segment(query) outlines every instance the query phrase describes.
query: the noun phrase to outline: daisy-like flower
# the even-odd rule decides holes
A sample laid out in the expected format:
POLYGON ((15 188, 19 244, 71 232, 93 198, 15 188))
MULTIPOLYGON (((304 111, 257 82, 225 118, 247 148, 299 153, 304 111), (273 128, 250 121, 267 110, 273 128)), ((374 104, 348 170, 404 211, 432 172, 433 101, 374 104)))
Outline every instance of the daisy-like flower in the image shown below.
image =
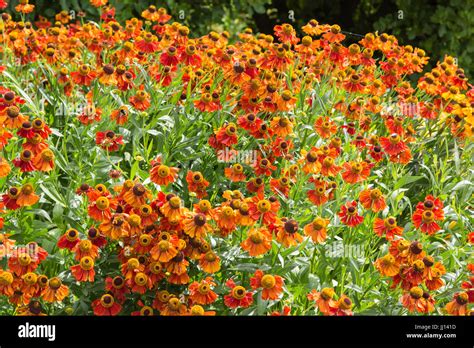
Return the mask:
POLYGON ((215 316, 217 312, 213 311, 205 311, 203 307, 199 305, 195 305, 191 307, 189 311, 189 315, 194 316, 215 316))
POLYGON ((396 133, 394 133, 389 137, 380 137, 379 141, 382 147, 386 153, 392 156, 398 155, 408 149, 407 145, 402 141, 400 135, 396 133))
POLYGON ((249 204, 249 215, 256 221, 262 221, 266 226, 276 221, 276 214, 279 208, 278 200, 266 199, 261 195, 256 195, 249 204))
POLYGON ((375 233, 380 237, 385 236, 388 241, 393 240, 394 237, 402 234, 403 228, 397 226, 397 222, 395 218, 391 216, 384 219, 377 218, 374 220, 373 227, 375 233))
POLYGON ((100 146, 103 149, 109 152, 114 152, 119 150, 121 144, 122 146, 123 144, 123 137, 122 135, 118 135, 114 132, 110 130, 104 132, 100 132, 100 131, 96 133, 96 144, 100 146))
POLYGON ((177 196, 171 196, 167 201, 160 209, 161 213, 169 220, 173 222, 173 221, 177 221, 183 218, 185 214, 186 210, 182 205, 181 199, 177 196))
POLYGON ((184 232, 188 235, 193 238, 203 238, 206 234, 212 230, 211 226, 207 222, 207 218, 205 214, 197 213, 199 214, 191 214, 186 218, 184 220, 184 232))
POLYGON ((195 281, 189 285, 190 297, 193 303, 200 305, 207 305, 211 304, 217 300, 218 296, 212 289, 216 284, 211 277, 207 277, 199 282, 195 281))
POLYGON ((69 293, 69 288, 65 285, 62 282, 59 278, 55 277, 48 280, 47 285, 42 289, 41 295, 42 299, 47 302, 61 302, 69 293))
POLYGON ((380 274, 384 276, 389 276, 391 277, 397 275, 399 272, 399 265, 397 261, 394 256, 390 254, 386 254, 386 255, 381 258, 380 258, 375 261, 375 265, 380 274))
POLYGON ((365 209, 369 209, 374 212, 378 212, 383 210, 386 208, 386 204, 385 199, 382 193, 379 189, 376 188, 372 189, 367 189, 360 192, 359 196, 359 200, 361 204, 365 209))
POLYGON ((76 244, 80 242, 79 234, 77 230, 73 228, 70 228, 60 237, 57 243, 58 247, 62 249, 65 248, 71 250, 76 246, 76 244))
POLYGON ((209 185, 209 181, 205 180, 201 172, 195 171, 197 172, 189 171, 188 172, 186 176, 186 182, 188 183, 188 187, 189 191, 196 193, 198 198, 202 198, 206 196, 207 196, 206 189, 209 185))
POLYGON ((156 160, 151 160, 150 179, 151 181, 159 185, 167 185, 174 182, 178 176, 178 168, 172 167, 167 166, 161 163, 161 158, 158 157, 156 160))
POLYGON ((284 281, 282 277, 277 275, 265 274, 261 270, 257 270, 254 275, 250 280, 251 287, 254 289, 262 288, 262 300, 277 300, 280 296, 283 290, 284 281))
POLYGON ((315 189, 313 190, 309 190, 307 193, 308 198, 314 205, 319 206, 323 205, 325 203, 329 200, 328 187, 328 186, 327 182, 320 180, 311 178, 309 181, 313 183, 315 185, 315 189))
POLYGON ((442 221, 444 218, 443 203, 439 199, 430 195, 426 197, 424 202, 419 202, 416 207, 416 209, 412 216, 412 220, 416 228, 418 228, 423 232, 432 235, 441 229, 437 222, 438 221, 442 221))
POLYGON ((95 315, 100 316, 115 316, 119 314, 122 309, 122 307, 111 294, 103 294, 100 299, 97 299, 92 302, 92 307, 95 315))
POLYGON ((324 288, 319 292, 313 289, 307 296, 308 299, 315 302, 315 305, 323 315, 331 315, 337 308, 337 303, 334 299, 335 293, 333 288, 324 288))
POLYGON ((341 206, 340 211, 338 215, 342 223, 350 227, 354 227, 362 223, 365 217, 358 215, 357 204, 356 200, 351 202, 347 202, 345 205, 341 206))
POLYGON ((213 251, 209 251, 205 253, 204 253, 199 260, 199 265, 202 270, 207 273, 213 274, 220 270, 220 259, 218 255, 216 255, 213 251))
POLYGON ((168 262, 177 255, 179 251, 177 247, 177 242, 175 242, 171 240, 164 240, 164 239, 160 241, 150 250, 150 253, 153 259, 158 261, 161 262, 168 262))
POLYGON ((85 256, 80 259, 80 263, 77 265, 71 266, 71 272, 75 279, 80 282, 94 282, 95 271, 94 270, 94 260, 89 256, 85 256))
POLYGON ((302 242, 303 238, 298 232, 299 226, 296 220, 286 218, 282 218, 282 219, 275 223, 273 227, 276 227, 276 237, 277 241, 281 243, 283 246, 287 247, 295 246, 302 242))
POLYGON ((409 291, 404 294, 400 300, 403 306, 408 309, 409 312, 415 312, 424 313, 426 310, 426 301, 423 296, 424 292, 420 287, 414 285, 409 291))
POLYGON ((342 177, 345 182, 353 184, 356 183, 361 182, 367 179, 370 174, 371 167, 368 163, 364 161, 360 161, 356 162, 352 161, 353 162, 347 162, 343 164, 344 172, 342 172, 342 177))
POLYGON ((247 234, 247 237, 241 244, 242 249, 248 252, 251 257, 262 255, 268 252, 271 248, 271 244, 272 236, 270 232, 265 228, 255 229, 257 228, 251 228, 247 234))
POLYGON ((311 237, 312 241, 316 243, 322 243, 326 240, 327 236, 327 227, 329 223, 329 219, 325 219, 321 217, 316 217, 312 222, 308 224, 304 227, 304 231, 306 235, 311 237))
POLYGON ((243 167, 240 163, 236 163, 231 166, 232 167, 226 168, 224 170, 224 175, 233 182, 241 182, 246 180, 246 176, 243 172, 244 168, 243 167))
POLYGON ((229 294, 224 296, 224 304, 228 307, 232 309, 239 308, 246 308, 250 306, 253 302, 253 292, 247 291, 243 286, 237 285, 231 278, 226 282, 226 286, 231 289, 229 294))
POLYGON ((335 310, 333 315, 338 316, 352 316, 353 314, 352 310, 351 309, 353 305, 353 304, 351 300, 348 296, 344 295, 342 295, 338 300, 336 304, 336 310, 335 310))
POLYGON ((469 302, 469 297, 467 293, 465 292, 459 292, 454 294, 452 301, 446 304, 445 309, 448 314, 452 315, 463 316, 468 314, 469 312, 467 306, 469 302))
POLYGON ((328 117, 322 117, 322 116, 317 118, 314 124, 314 127, 316 131, 322 138, 327 139, 329 138, 337 132, 337 124, 328 117))

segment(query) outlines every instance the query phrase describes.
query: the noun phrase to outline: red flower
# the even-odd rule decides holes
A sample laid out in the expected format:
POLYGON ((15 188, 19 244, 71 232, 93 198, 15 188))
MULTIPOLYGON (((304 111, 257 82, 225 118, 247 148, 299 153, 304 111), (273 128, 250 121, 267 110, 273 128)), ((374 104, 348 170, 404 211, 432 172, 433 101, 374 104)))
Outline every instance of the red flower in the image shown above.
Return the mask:
POLYGON ((358 216, 357 206, 357 202, 355 201, 351 201, 353 202, 349 202, 342 206, 338 215, 340 218, 342 223, 348 226, 353 227, 357 226, 357 225, 361 224, 364 219, 365 218, 359 215, 358 216))
POLYGON ((92 302, 92 307, 95 315, 100 316, 113 316, 118 315, 122 308, 120 304, 116 302, 114 297, 109 294, 104 294, 101 298, 96 300, 92 302))
POLYGON ((397 223, 395 218, 393 217, 389 217, 385 219, 376 218, 373 225, 374 232, 379 236, 381 237, 385 235, 388 241, 393 240, 394 236, 402 234, 403 230, 401 227, 397 226, 397 223))
POLYGON ((386 153, 390 155, 397 155, 407 150, 408 150, 408 148, 405 143, 401 140, 400 135, 393 133, 389 138, 385 137, 380 137, 380 143, 386 153))
POLYGON ((113 152, 118 150, 119 149, 119 145, 123 145, 123 136, 119 135, 117 135, 112 131, 108 130, 110 131, 101 132, 97 132, 96 135, 96 144, 98 145, 103 149, 107 150, 109 152, 113 152))
POLYGON ((249 307, 253 302, 253 292, 247 291, 243 286, 237 285, 235 283, 231 278, 226 282, 226 286, 231 289, 230 293, 224 296, 224 302, 227 307, 232 308, 236 308, 240 307, 245 308, 249 307))
POLYGON ((177 65, 179 61, 176 48, 177 47, 171 46, 167 49, 167 51, 162 53, 160 57, 160 63, 166 66, 172 66, 177 65))
POLYGON ((62 235, 59 239, 57 243, 58 247, 62 249, 66 248, 67 249, 72 250, 80 240, 78 236, 78 231, 72 228, 68 230, 67 230, 65 234, 62 235))

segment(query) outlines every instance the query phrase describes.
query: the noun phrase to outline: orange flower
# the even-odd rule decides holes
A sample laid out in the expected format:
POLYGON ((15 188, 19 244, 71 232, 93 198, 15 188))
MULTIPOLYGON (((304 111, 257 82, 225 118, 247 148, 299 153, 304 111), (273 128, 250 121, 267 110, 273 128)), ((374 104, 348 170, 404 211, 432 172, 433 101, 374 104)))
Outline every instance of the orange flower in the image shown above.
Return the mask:
POLYGON ((216 273, 220 268, 220 258, 212 251, 208 251, 207 253, 203 254, 202 255, 199 261, 199 265, 204 272, 209 273, 216 273))
POLYGON ((189 215, 184 221, 184 232, 188 235, 193 238, 203 238, 208 232, 212 230, 211 226, 208 225, 206 215, 198 213, 199 214, 189 215))
POLYGON ((258 195, 253 197, 249 204, 249 214, 255 221, 259 220, 266 225, 268 225, 275 222, 276 218, 277 218, 276 213, 278 212, 279 206, 278 200, 272 196, 268 200, 263 197, 263 195, 258 195))
POLYGON ((75 259, 79 262, 82 258, 87 256, 92 258, 93 259, 97 258, 99 248, 95 245, 89 240, 85 239, 78 242, 72 250, 76 255, 75 254, 75 259))
POLYGON ((342 177, 345 182, 354 184, 362 181, 366 180, 370 173, 371 168, 367 162, 363 161, 356 162, 352 161, 351 162, 347 162, 343 164, 343 168, 346 170, 342 173, 342 177))
POLYGON ((24 14, 32 13, 35 7, 34 5, 29 4, 29 0, 20 0, 18 5, 16 7, 15 5, 15 10, 24 14))
POLYGON ((54 167, 54 156, 53 152, 49 149, 44 149, 43 151, 39 153, 33 158, 32 162, 35 168, 40 171, 44 171, 46 172, 51 171, 54 167))
POLYGON ((182 206, 181 199, 177 196, 173 196, 168 199, 168 200, 160 209, 161 213, 169 220, 172 222, 176 222, 182 219, 186 211, 186 209, 182 206))
POLYGON ((232 232, 236 227, 236 212, 229 206, 223 206, 215 209, 215 219, 218 226, 225 235, 226 235, 232 232))
POLYGON ((38 196, 34 193, 34 189, 32 185, 28 183, 21 187, 19 194, 16 200, 16 204, 21 207, 34 205, 39 200, 39 196, 38 196))
POLYGON ((171 297, 161 310, 160 313, 163 316, 177 316, 186 315, 188 314, 188 310, 185 304, 181 302, 178 298, 174 297, 171 297))
POLYGON ((333 315, 340 316, 350 316, 354 314, 351 310, 353 304, 349 297, 345 296, 347 295, 342 295, 338 300, 336 304, 336 310, 333 315))
POLYGON ((108 1, 109 0, 90 0, 91 4, 95 7, 101 7, 106 5, 108 1))
POLYGON ((401 139, 399 134, 394 133, 389 137, 380 137, 380 143, 382 147, 386 153, 392 156, 398 155, 403 152, 407 150, 408 150, 408 148, 404 142, 401 139))
POLYGON ((244 181, 246 180, 246 176, 243 172, 243 167, 241 164, 237 163, 232 165, 233 166, 229 168, 225 168, 224 173, 227 178, 234 182, 239 182, 244 181))
POLYGON ((315 184, 315 189, 313 190, 309 190, 307 193, 308 198, 314 205, 319 206, 323 205, 325 203, 329 200, 329 196, 327 190, 327 183, 324 181, 319 180, 311 178, 309 181, 315 184))
MULTIPOLYGON (((144 265, 140 263, 140 261, 136 258, 132 257, 125 262, 121 265, 121 270, 126 280, 128 280, 132 278, 137 272, 143 272, 144 270, 144 265)), ((108 284, 112 286, 107 286, 108 290, 115 289, 119 290, 123 287, 122 283, 123 279, 117 277, 113 279, 113 283, 108 284), (118 284, 115 284, 117 280, 118 284)))
POLYGON ((258 229, 251 229, 247 234, 247 239, 242 242, 241 245, 242 249, 248 252, 250 256, 255 257, 253 256, 258 256, 267 253, 271 248, 271 244, 272 236, 268 230, 264 228, 258 229))
POLYGON ((0 178, 6 177, 9 174, 11 170, 11 168, 7 161, 4 158, 0 157, 0 178))
POLYGON ((129 99, 130 104, 136 109, 140 111, 144 111, 148 109, 151 105, 150 99, 150 95, 146 92, 144 91, 142 87, 141 87, 139 91, 133 96, 132 95, 129 99))
POLYGON ((202 306, 198 305, 195 305, 190 308, 190 312, 189 315, 194 316, 215 316, 217 312, 213 311, 205 311, 202 306))
POLYGON ((189 286, 190 296, 191 301, 196 304, 201 305, 209 305, 217 300, 218 296, 211 288, 216 285, 216 284, 211 277, 207 277, 200 282, 195 281, 189 286))
POLYGON ((201 172, 195 171, 197 172, 189 171, 188 172, 186 176, 186 180, 188 184, 188 190, 196 193, 198 198, 202 198, 208 195, 207 194, 205 190, 209 185, 209 181, 205 180, 201 172))
POLYGON ((314 123, 314 127, 316 131, 323 139, 327 139, 329 138, 337 132, 337 126, 333 121, 328 118, 330 117, 318 117, 314 123))
POLYGON ((59 278, 55 277, 48 280, 46 287, 44 287, 41 293, 43 300, 47 302, 61 302, 69 293, 69 288, 63 284, 59 278))
POLYGON ((425 267, 424 281, 427 288, 432 291, 441 288, 445 283, 441 277, 446 273, 445 267, 439 262, 434 263, 434 259, 430 256, 424 256, 423 260, 425 267))
POLYGON ((329 219, 325 219, 320 217, 316 217, 312 222, 308 224, 304 227, 304 231, 306 235, 311 237, 312 241, 316 243, 322 243, 326 240, 327 236, 327 231, 326 227, 327 227, 329 223, 329 219))
POLYGON ((178 254, 178 250, 174 244, 170 241, 166 240, 160 240, 150 251, 150 253, 153 259, 158 261, 161 262, 168 262, 174 257, 178 254))
POLYGON ((303 237, 297 232, 299 228, 298 223, 294 220, 286 218, 282 218, 279 222, 274 225, 277 229, 276 236, 277 241, 287 248, 293 246, 295 246, 302 242, 303 237))
POLYGON ((143 272, 136 272, 132 278, 128 279, 129 285, 131 289, 131 291, 136 293, 143 294, 148 290, 152 288, 153 284, 150 278, 143 272))
POLYGON ((177 178, 179 169, 174 167, 169 167, 161 163, 161 159, 159 158, 151 162, 150 176, 150 180, 155 183, 159 185, 167 185, 174 182, 177 178))
POLYGON ((292 134, 293 130, 293 123, 286 117, 274 117, 270 123, 270 126, 274 134, 283 137, 285 137, 292 134))
POLYGON ((337 308, 337 303, 334 299, 335 293, 333 288, 323 288, 321 292, 317 292, 314 288, 307 296, 308 300, 315 301, 316 305, 321 313, 325 315, 329 315, 333 313, 337 308))
POLYGON ((106 219, 99 225, 98 229, 106 236, 110 238, 115 240, 130 236, 130 225, 127 219, 125 214, 113 214, 110 219, 106 219))
POLYGON ((424 292, 419 286, 415 286, 410 289, 410 291, 404 294, 401 299, 401 302, 404 307, 408 309, 409 312, 413 312, 426 313, 427 309, 427 302, 424 296, 424 292))
POLYGON ((389 276, 391 277, 397 275, 399 272, 399 265, 394 256, 390 254, 386 254, 386 255, 381 258, 380 258, 375 261, 375 265, 380 274, 384 276, 389 276))
POLYGON ((4 271, 0 269, 0 294, 2 294, 6 296, 12 296, 14 292, 14 290, 12 286, 14 279, 14 278, 12 273, 8 271, 4 271))
POLYGON ((108 294, 104 294, 101 298, 96 300, 92 302, 92 307, 95 315, 100 316, 114 316, 119 314, 122 308, 122 307, 115 299, 112 295, 108 294))
POLYGON ((71 77, 74 82, 74 83, 86 86, 90 86, 92 82, 96 77, 97 76, 96 72, 92 71, 90 67, 88 65, 82 64, 84 65, 79 66, 79 70, 71 73, 71 77))
POLYGON ((116 209, 116 204, 115 200, 111 200, 104 196, 98 196, 94 201, 90 203, 88 209, 88 213, 94 220, 99 221, 109 220, 112 218, 112 214, 111 209, 116 209))
POLYGON ((10 257, 8 259, 8 267, 15 275, 20 277, 25 274, 31 272, 35 271, 39 264, 40 260, 35 256, 31 256, 30 250, 24 250, 20 249, 20 250, 10 257))
POLYGON ((283 290, 283 286, 284 282, 282 277, 276 275, 264 274, 262 270, 257 270, 254 275, 250 280, 251 287, 254 289, 262 288, 262 300, 277 300, 280 296, 283 290))
POLYGON ((117 125, 122 125, 126 123, 128 119, 129 114, 129 110, 127 106, 124 105, 119 108, 112 111, 109 117, 117 123, 117 125))
POLYGON ((460 292, 454 294, 453 300, 446 304, 445 309, 448 314, 453 315, 462 316, 470 314, 467 308, 467 305, 469 301, 469 297, 467 293, 465 292, 460 292))
POLYGON ((330 176, 334 177, 339 173, 342 168, 342 167, 336 165, 334 161, 334 158, 330 156, 327 156, 322 160, 321 165, 320 173, 324 176, 330 176))
POLYGON ((299 160, 299 162, 303 164, 302 169, 304 173, 309 174, 318 174, 321 168, 321 164, 318 160, 318 154, 313 148, 311 151, 307 152, 306 150, 302 150, 300 154, 304 157, 299 160))
POLYGON ((135 208, 137 208, 141 206, 146 203, 146 200, 151 198, 151 194, 149 190, 144 187, 145 186, 139 183, 135 183, 132 187, 123 194, 123 199, 124 199, 126 203, 135 208))
POLYGON ((357 226, 363 222, 364 218, 363 216, 358 215, 357 206, 357 202, 355 201, 351 201, 353 202, 347 202, 345 205, 341 206, 340 211, 338 215, 342 223, 348 226, 353 227, 357 226))
POLYGON ((94 270, 94 259, 89 256, 85 256, 80 259, 80 263, 77 265, 71 266, 71 272, 75 279, 80 282, 84 282, 88 281, 90 282, 94 282, 95 271, 94 270))
POLYGON ((243 286, 237 285, 235 283, 231 278, 226 282, 226 286, 231 289, 230 293, 224 296, 224 302, 226 306, 233 309, 238 307, 245 308, 249 307, 253 302, 253 293, 246 290, 243 286))
POLYGON ((397 225, 396 219, 394 217, 390 216, 385 219, 376 218, 374 221, 373 226, 374 231, 377 235, 381 237, 382 237, 384 234, 388 241, 389 240, 393 240, 394 236, 401 235, 403 231, 403 229, 397 225))
POLYGON ((366 209, 370 209, 374 212, 378 212, 384 210, 386 207, 386 205, 384 197, 379 189, 367 189, 360 192, 359 196, 359 200, 362 206, 366 209))

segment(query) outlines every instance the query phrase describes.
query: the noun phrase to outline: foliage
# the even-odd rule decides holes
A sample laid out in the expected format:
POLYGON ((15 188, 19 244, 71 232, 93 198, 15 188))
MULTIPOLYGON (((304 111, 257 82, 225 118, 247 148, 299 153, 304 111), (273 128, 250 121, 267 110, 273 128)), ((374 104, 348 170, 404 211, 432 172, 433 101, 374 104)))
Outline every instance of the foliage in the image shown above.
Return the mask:
POLYGON ((459 293, 472 295, 472 271, 473 124, 472 105, 474 93, 450 56, 440 61, 433 70, 423 73, 426 62, 418 48, 411 51, 386 35, 375 36, 347 49, 342 43, 345 38, 334 25, 307 26, 303 45, 289 24, 276 29, 273 38, 243 33, 230 40, 224 35, 190 35, 180 26, 135 23, 137 30, 127 37, 124 29, 112 31, 113 21, 70 28, 67 20, 46 32, 30 31, 10 19, 3 24, 1 90, 0 111, 2 150, 0 191, 2 195, 2 245, 36 243, 49 254, 30 272, 7 256, 0 261, 1 314, 37 314, 31 303, 40 304, 41 313, 85 315, 108 313, 105 300, 111 293, 120 307, 116 314, 142 314, 142 308, 162 314, 201 314, 190 285, 213 278, 217 299, 203 306, 208 314, 233 315, 283 314, 290 306, 292 315, 337 315, 467 314, 473 304, 462 303, 459 293), (106 242, 94 257, 95 281, 79 280, 72 270, 78 266, 82 250, 65 242, 73 229, 82 241, 94 240, 89 233, 92 227, 98 230, 106 242), (231 179, 228 169, 234 169, 235 157, 221 158, 220 151, 257 154, 256 162, 240 160, 245 178, 231 179), (268 250, 252 257, 242 243, 249 240, 256 230, 271 239, 268 250), (275 299, 266 298, 262 283, 254 285, 260 271, 284 282, 275 299), (55 155, 52 168, 35 165, 29 171, 24 156, 28 146, 36 151, 34 164, 46 148, 55 155), (386 206, 379 209, 363 204, 362 191, 380 189, 386 206), (399 228, 394 236, 374 231, 374 222, 393 216, 399 228), (195 236, 185 227, 206 213, 207 232, 195 236), (48 301, 55 277, 60 279, 69 294, 48 301), (309 229, 317 218, 327 219, 327 234, 314 237, 309 229), (385 275, 379 261, 387 254, 394 255, 395 273, 385 275), (154 168, 176 168, 177 176, 160 183, 154 168), (160 259, 160 242, 172 242, 176 252, 169 260, 160 259), (156 215, 149 224, 136 224, 132 214, 144 220, 149 212, 140 210, 146 203, 156 215), (110 287, 109 277, 124 277, 127 294, 110 287), (202 265, 211 250, 220 259, 217 271, 202 265), (46 284, 30 284, 22 277, 29 273, 46 276, 46 284), (251 303, 241 302, 233 282, 245 287, 251 303), (363 221, 346 220, 351 202, 363 221), (44 122, 40 130, 29 131, 28 121, 38 118, 44 122), (446 269, 435 277, 429 256, 446 269), (141 291, 137 273, 154 280, 141 291), (167 209, 178 196, 177 217, 167 209), (435 221, 424 215, 421 225, 415 218, 427 212, 437 215, 435 221), (140 244, 143 234, 151 239, 151 250, 140 244), (97 208, 101 197, 118 204, 97 208), (211 212, 195 205, 208 198, 211 212), (13 114, 12 103, 21 111, 22 123, 13 114), (406 77, 420 73, 423 77, 413 84, 406 77), (41 136, 39 149, 31 144, 36 133, 41 136), (19 188, 25 202, 18 206, 20 199, 12 188, 19 188), (376 51, 375 60, 362 54, 370 49, 376 51), (121 107, 125 107, 123 123, 116 118, 121 107), (261 124, 246 124, 252 114, 261 124), (258 177, 263 183, 261 190, 252 185, 258 177), (230 228, 222 215, 226 209, 230 217, 230 228), (409 282, 396 283, 400 272, 409 282), (150 267, 157 262, 161 268, 155 274, 150 267), (415 112, 402 108, 415 105, 415 112), (324 201, 313 198, 319 192, 324 201), (355 249, 341 250, 344 245, 355 249))

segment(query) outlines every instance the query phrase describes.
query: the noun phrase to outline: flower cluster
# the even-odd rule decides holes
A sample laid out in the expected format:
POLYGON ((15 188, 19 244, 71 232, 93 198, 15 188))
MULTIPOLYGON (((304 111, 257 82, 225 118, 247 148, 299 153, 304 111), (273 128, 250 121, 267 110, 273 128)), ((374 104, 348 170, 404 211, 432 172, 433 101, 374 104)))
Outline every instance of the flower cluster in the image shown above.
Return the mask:
MULTIPOLYGON (((372 33, 346 47, 341 27, 311 21, 302 28, 302 38, 290 24, 276 25, 273 36, 245 30, 235 41, 227 31, 193 38, 187 26, 173 21, 165 9, 149 6, 140 16, 120 23, 115 18, 115 9, 104 0, 92 0, 92 4, 101 10, 101 23, 74 21, 65 11, 56 16, 54 23, 43 17, 33 23, 13 20, 11 14, 2 13, 0 45, 15 60, 4 64, 0 81, 0 175, 2 187, 0 229, 46 228, 44 235, 28 241, 29 233, 0 234, 0 247, 9 248, 19 237, 34 246, 35 256, 19 252, 0 265, 0 294, 6 296, 18 314, 39 315, 65 309, 100 315, 211 315, 232 313, 282 315, 316 313, 339 316, 372 310, 375 304, 364 297, 374 286, 410 312, 470 315, 473 296, 472 266, 463 255, 455 259, 439 246, 441 239, 451 248, 472 248, 472 222, 467 217, 473 209, 459 196, 462 186, 452 173, 443 176, 452 155, 458 175, 467 167, 474 126, 474 90, 453 57, 447 56, 429 72, 422 72, 429 59, 422 49, 400 44, 393 35, 372 33), (365 244, 363 254, 328 262, 325 249, 340 241, 365 244), (41 92, 57 103, 81 103, 82 108, 61 118, 44 99, 42 110, 38 106, 41 92), (34 80, 39 92, 21 90, 12 71, 34 80), (443 277, 458 265, 467 265, 471 278, 443 277), (466 290, 435 301, 436 293, 448 287, 466 290), (431 146, 437 148, 432 164, 424 157, 431 146), (318 278, 310 287, 303 288, 311 276, 318 278), (379 280, 385 277, 391 277, 390 286, 379 280), (242 153, 251 153, 251 161, 244 160, 242 153), (421 76, 414 85, 408 77, 421 76), (51 259, 62 261, 51 267, 51 259), (30 221, 23 214, 36 215, 30 221)), ((15 8, 25 16, 35 8, 24 0, 15 8)))

